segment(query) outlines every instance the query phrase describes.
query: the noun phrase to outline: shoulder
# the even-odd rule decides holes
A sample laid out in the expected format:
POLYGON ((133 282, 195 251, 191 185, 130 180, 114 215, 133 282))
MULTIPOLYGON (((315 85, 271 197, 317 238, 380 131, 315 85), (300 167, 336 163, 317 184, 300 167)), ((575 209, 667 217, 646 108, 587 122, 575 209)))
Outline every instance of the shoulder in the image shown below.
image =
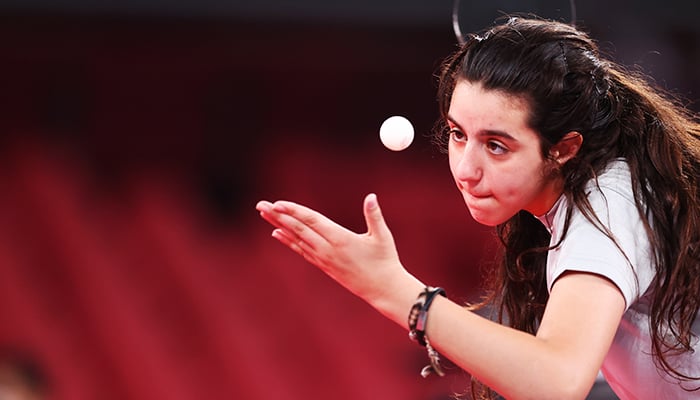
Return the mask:
POLYGON ((587 191, 589 195, 599 192, 606 193, 614 193, 619 195, 626 199, 631 200, 634 204, 634 196, 630 169, 628 163, 623 159, 616 159, 608 164, 598 175, 598 176, 590 181, 587 186, 587 191))
MULTIPOLYGON (((570 209, 569 227, 553 234, 553 244, 560 243, 548 256, 549 284, 553 283, 557 276, 566 270, 573 270, 598 274, 610 279, 622 292, 628 306, 632 304, 646 291, 654 275, 651 251, 643 218, 636 205, 629 167, 624 160, 614 160, 596 178, 591 180, 587 187, 588 209, 582 209, 578 206, 567 202, 566 207, 570 209)), ((557 214, 559 227, 565 227, 566 212, 561 211, 557 214)))
MULTIPOLYGON (((589 181, 586 187, 586 194, 594 220, 596 220, 608 229, 613 228, 609 225, 635 225, 635 230, 643 226, 641 215, 635 196, 630 169, 625 159, 617 159, 609 164, 594 178, 589 181)), ((574 207, 574 213, 584 217, 580 214, 589 214, 585 210, 574 207)))

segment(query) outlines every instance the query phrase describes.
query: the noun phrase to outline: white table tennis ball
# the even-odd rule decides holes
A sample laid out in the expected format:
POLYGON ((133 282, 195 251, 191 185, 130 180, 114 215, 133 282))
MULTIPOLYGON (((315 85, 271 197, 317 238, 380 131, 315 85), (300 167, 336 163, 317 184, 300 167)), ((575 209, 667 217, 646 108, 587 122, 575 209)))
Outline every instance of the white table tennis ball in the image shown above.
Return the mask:
POLYGON ((392 116, 385 120, 380 127, 380 139, 384 146, 393 151, 400 151, 406 149, 412 142, 414 138, 414 128, 410 121, 404 117, 400 116, 392 116))

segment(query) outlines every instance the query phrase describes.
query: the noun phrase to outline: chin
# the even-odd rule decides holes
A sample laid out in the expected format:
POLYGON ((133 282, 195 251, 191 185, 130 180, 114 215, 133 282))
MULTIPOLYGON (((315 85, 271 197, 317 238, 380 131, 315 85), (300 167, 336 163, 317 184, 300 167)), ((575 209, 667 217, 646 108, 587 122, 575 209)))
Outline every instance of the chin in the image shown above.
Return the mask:
POLYGON ((487 226, 494 227, 507 221, 511 217, 505 217, 501 215, 494 215, 472 210, 469 211, 473 219, 480 224, 487 226))

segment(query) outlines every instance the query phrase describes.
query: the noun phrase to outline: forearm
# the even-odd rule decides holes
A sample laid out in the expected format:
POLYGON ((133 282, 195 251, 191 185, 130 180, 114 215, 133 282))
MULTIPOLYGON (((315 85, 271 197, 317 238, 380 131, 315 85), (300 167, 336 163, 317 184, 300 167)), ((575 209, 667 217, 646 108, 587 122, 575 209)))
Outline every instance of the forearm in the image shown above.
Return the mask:
MULTIPOLYGON (((581 370, 563 351, 558 351, 549 343, 532 335, 506 327, 488 320, 438 295, 429 311, 427 333, 431 343, 440 353, 502 395, 510 399, 565 399, 585 397, 596 374, 586 377, 578 376, 581 370)), ((407 329, 408 312, 425 285, 409 274, 387 285, 387 296, 370 303, 385 316, 407 329)))
POLYGON ((486 319, 444 298, 436 298, 429 312, 428 325, 426 331, 433 346, 443 355, 503 396, 509 399, 569 399, 584 398, 590 389, 597 371, 591 373, 589 368, 582 368, 565 348, 558 348, 555 344, 524 332, 506 327, 486 319))

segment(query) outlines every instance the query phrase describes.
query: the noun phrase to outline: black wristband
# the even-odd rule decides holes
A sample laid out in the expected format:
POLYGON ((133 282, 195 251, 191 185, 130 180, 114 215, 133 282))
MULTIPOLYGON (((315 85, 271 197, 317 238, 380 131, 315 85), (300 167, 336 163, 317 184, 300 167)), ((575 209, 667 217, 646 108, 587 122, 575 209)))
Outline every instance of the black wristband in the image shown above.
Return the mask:
POLYGON ((426 287, 423 292, 420 293, 416 302, 412 307, 409 313, 408 322, 409 332, 409 336, 412 340, 417 341, 421 346, 426 346, 425 330, 427 322, 427 317, 429 309, 436 295, 441 295, 446 298, 446 293, 444 289, 439 287, 426 287))

